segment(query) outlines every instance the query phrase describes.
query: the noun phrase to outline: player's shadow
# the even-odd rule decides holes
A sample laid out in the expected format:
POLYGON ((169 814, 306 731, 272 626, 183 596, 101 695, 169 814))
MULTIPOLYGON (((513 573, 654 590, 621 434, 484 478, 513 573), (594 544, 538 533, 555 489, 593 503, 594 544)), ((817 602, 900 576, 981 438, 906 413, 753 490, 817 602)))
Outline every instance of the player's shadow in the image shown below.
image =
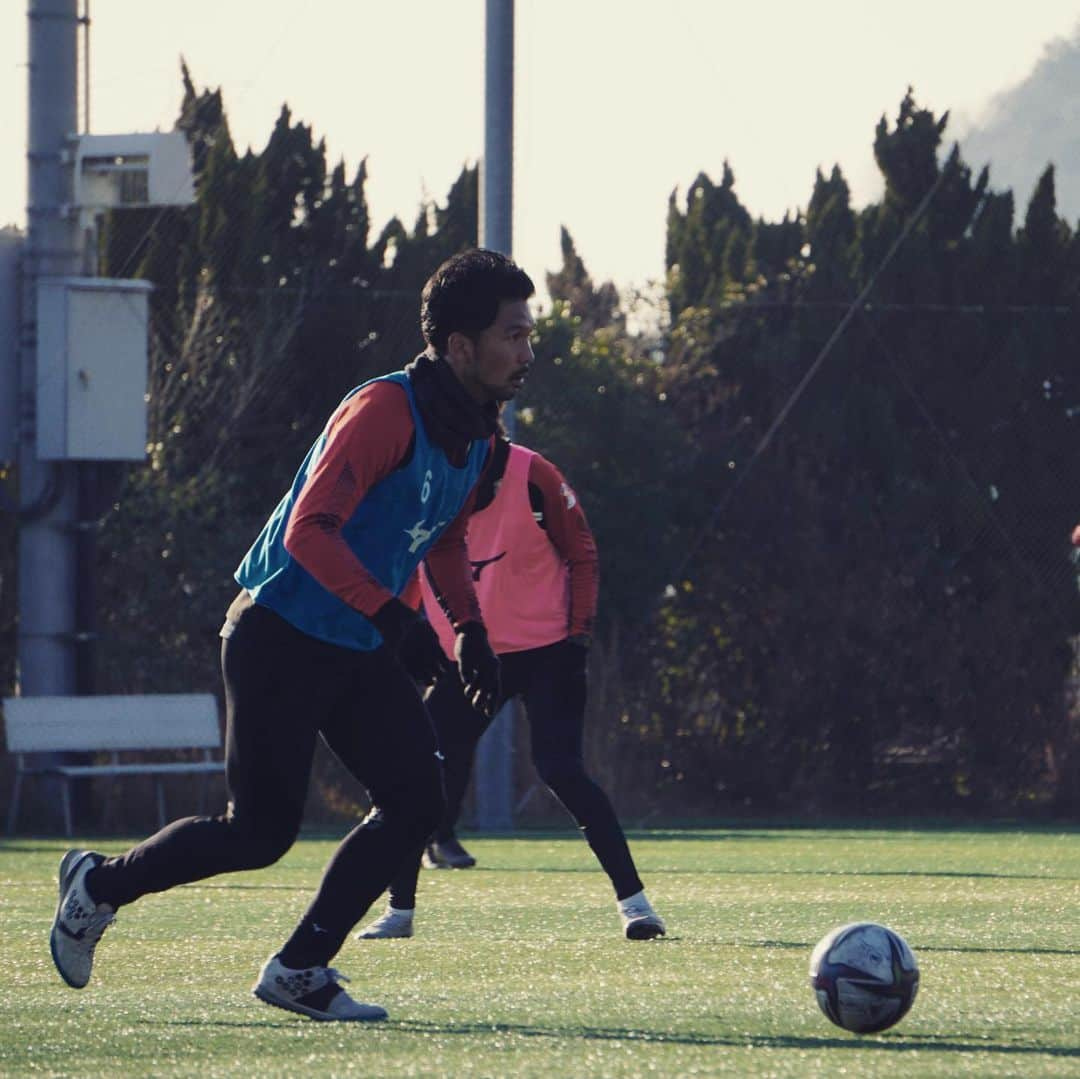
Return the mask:
MULTIPOLYGON (((829 877, 860 878, 900 877, 914 880, 922 878, 985 879, 1021 881, 1036 881, 1044 883, 1067 883, 1076 881, 1078 877, 1043 874, 1027 874, 947 871, 889 871, 877 870, 855 871, 807 869, 664 869, 664 877, 669 878, 684 876, 699 877, 703 876, 764 877, 801 876, 819 877, 826 873, 829 877)), ((511 866, 486 864, 469 870, 470 873, 492 872, 505 873, 570 874, 580 873, 595 875, 596 865, 567 866, 563 865, 537 866, 531 865, 511 866)))
POLYGON ((651 1044, 697 1045, 711 1047, 815 1050, 836 1049, 910 1052, 914 1050, 1012 1055, 1042 1055, 1067 1058, 1080 1057, 1080 1047, 1015 1045, 980 1040, 960 1039, 945 1035, 919 1035, 888 1033, 873 1036, 717 1035, 694 1032, 666 1032, 616 1028, 582 1027, 557 1028, 528 1024, 498 1023, 442 1023, 414 1020, 393 1020, 386 1024, 389 1028, 426 1035, 450 1035, 475 1036, 487 1033, 498 1035, 512 1034, 527 1037, 612 1041, 651 1044))
MULTIPOLYGON (((381 1030, 429 1036, 453 1036, 512 1035, 559 1040, 591 1040, 657 1045, 669 1044, 727 1048, 909 1052, 914 1051, 999 1054, 1005 1056, 1044 1056, 1080 1059, 1080 1047, 1020 1045, 956 1038, 952 1036, 885 1033, 873 1036, 715 1035, 692 1031, 678 1032, 648 1031, 639 1029, 592 1027, 551 1027, 532 1024, 470 1022, 441 1022, 391 1019, 374 1025, 381 1030)), ((137 1025, 158 1027, 257 1028, 296 1028, 296 1018, 274 1016, 259 1020, 189 1019, 160 1020, 142 1019, 137 1025)), ((341 1024, 324 1024, 327 1030, 339 1030, 341 1024)))
MULTIPOLYGON (((651 830, 627 827, 625 831, 628 839, 660 843, 675 841, 679 842, 716 841, 728 842, 739 841, 776 841, 790 837, 763 831, 705 830, 651 830)), ((468 832, 467 840, 507 839, 511 838, 515 844, 524 844, 576 838, 576 832, 565 829, 537 829, 521 830, 510 833, 468 832)))
MULTIPOLYGON (((1005 955, 1041 955, 1075 957, 1080 953, 1079 949, 1034 947, 992 948, 977 946, 930 946, 920 944, 917 950, 919 954, 928 953, 996 954, 1005 955)), ((805 941, 757 940, 759 941, 728 942, 747 947, 782 950, 786 949, 804 951, 812 949, 813 944, 805 941)))
POLYGON ((972 871, 949 871, 885 870, 871 869, 858 871, 829 869, 825 871, 818 869, 799 869, 797 870, 750 870, 746 871, 732 870, 709 871, 727 873, 734 875, 792 875, 821 876, 824 872, 833 877, 892 877, 911 878, 992 879, 1050 882, 1071 882, 1076 880, 1076 876, 1063 876, 1052 874, 1030 874, 972 871))
MULTIPOLYGON (((39 854, 55 855, 58 857, 61 852, 62 848, 54 844, 39 845, 35 840, 22 840, 0 839, 0 853, 39 854)), ((59 837, 62 842, 66 837, 59 837)))

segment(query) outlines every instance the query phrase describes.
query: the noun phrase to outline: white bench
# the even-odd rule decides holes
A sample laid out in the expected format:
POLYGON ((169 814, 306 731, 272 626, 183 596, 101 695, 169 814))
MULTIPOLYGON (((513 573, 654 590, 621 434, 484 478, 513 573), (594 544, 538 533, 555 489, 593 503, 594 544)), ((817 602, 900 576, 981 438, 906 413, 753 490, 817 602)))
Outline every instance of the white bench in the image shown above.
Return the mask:
POLYGON ((65 696, 16 697, 3 699, 7 749, 16 756, 16 770, 7 824, 8 834, 16 828, 23 777, 47 775, 62 779, 62 807, 66 835, 72 835, 71 782, 81 777, 154 775, 159 826, 166 824, 163 778, 178 774, 197 774, 205 776, 224 773, 224 762, 213 759, 213 752, 221 747, 217 705, 213 694, 163 694, 155 695, 69 697, 65 696), (108 761, 90 764, 45 764, 33 766, 26 761, 25 754, 71 752, 108 753, 108 761), (160 751, 202 749, 202 760, 120 762, 121 751, 160 751))

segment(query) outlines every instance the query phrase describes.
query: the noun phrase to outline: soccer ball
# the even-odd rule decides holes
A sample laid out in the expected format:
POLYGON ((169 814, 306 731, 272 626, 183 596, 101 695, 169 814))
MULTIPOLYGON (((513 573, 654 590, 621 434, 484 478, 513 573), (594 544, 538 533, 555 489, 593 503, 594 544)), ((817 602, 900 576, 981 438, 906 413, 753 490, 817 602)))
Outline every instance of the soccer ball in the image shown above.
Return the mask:
POLYGON ((810 982, 822 1011, 836 1025, 856 1033, 875 1033, 893 1026, 908 1012, 914 1001, 919 983, 918 965, 910 948, 900 935, 885 926, 870 922, 859 922, 832 929, 814 948, 810 962, 810 982))

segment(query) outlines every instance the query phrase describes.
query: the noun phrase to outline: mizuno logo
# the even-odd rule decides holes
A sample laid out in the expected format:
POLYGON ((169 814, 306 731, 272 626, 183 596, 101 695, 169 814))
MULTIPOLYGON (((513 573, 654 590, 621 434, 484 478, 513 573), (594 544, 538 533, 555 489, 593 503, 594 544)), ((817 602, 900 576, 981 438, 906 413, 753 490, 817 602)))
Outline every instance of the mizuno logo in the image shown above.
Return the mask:
POLYGON ((504 551, 494 557, 489 559, 475 561, 469 560, 472 567, 472 578, 474 582, 478 582, 482 571, 485 567, 499 561, 508 553, 504 551))
POLYGON ((436 533, 439 528, 446 524, 446 521, 440 521, 435 524, 433 528, 429 529, 424 526, 424 522, 421 520, 415 524, 412 528, 403 530, 412 540, 409 550, 410 554, 414 553, 436 533))

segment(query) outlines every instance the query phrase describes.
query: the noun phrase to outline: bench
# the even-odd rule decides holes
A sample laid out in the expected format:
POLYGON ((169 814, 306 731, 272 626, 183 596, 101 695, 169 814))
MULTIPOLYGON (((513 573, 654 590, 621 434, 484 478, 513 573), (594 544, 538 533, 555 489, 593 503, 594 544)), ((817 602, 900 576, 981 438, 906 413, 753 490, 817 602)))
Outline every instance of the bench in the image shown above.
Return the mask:
POLYGON ((203 775, 205 784, 210 775, 224 773, 224 763, 212 757, 221 746, 217 704, 213 694, 158 694, 152 695, 67 697, 51 696, 6 698, 3 702, 7 749, 16 756, 16 770, 7 824, 8 834, 15 831, 24 776, 53 776, 62 780, 62 806, 66 836, 72 834, 71 783, 81 777, 151 775, 155 780, 159 828, 166 822, 163 778, 178 774, 203 775), (108 755, 108 761, 90 764, 27 763, 26 753, 88 752, 108 755), (202 750, 202 760, 120 762, 120 752, 186 750, 202 750))

